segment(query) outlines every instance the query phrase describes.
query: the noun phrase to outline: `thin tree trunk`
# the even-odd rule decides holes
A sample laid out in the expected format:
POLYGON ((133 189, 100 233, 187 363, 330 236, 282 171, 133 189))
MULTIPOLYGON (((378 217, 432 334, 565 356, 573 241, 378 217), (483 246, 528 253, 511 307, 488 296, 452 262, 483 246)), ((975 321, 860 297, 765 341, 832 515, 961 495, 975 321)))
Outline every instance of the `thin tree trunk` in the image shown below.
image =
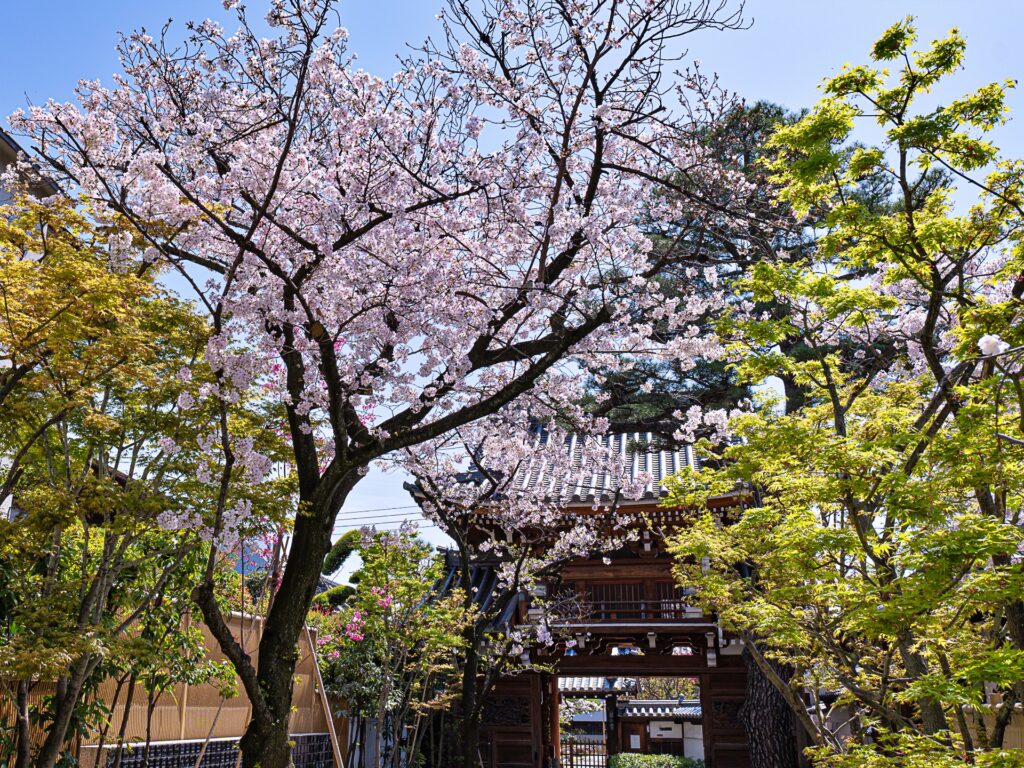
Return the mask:
POLYGON ((475 627, 471 625, 467 630, 466 656, 462 679, 462 695, 461 699, 462 717, 461 735, 462 739, 461 752, 462 768, 473 768, 477 765, 479 752, 481 708, 478 704, 478 679, 480 665, 479 646, 475 631, 475 627))
POLYGON ((1008 690, 1004 694, 1004 699, 996 713, 992 734, 989 741, 989 749, 1002 749, 1006 731, 1012 718, 1015 709, 1016 697, 1013 692, 1008 690))
POLYGON ((447 744, 445 739, 449 726, 446 716, 442 713, 442 721, 439 736, 439 747, 438 749, 439 763, 437 763, 436 768, 440 768, 445 765, 448 758, 448 750, 451 750, 449 739, 447 744))
POLYGON ((133 671, 129 680, 125 708, 118 735, 117 750, 112 768, 120 768, 123 756, 126 732, 134 696, 137 680, 136 673, 133 671))
MULTIPOLYGON (((390 717, 387 711, 387 707, 391 692, 391 676, 386 675, 378 697, 376 715, 378 726, 376 733, 375 748, 379 765, 383 768, 390 762, 389 758, 395 746, 394 741, 394 718, 390 717)), ((385 658, 383 665, 386 670, 392 667, 391 658, 385 658)))
POLYGON ((224 704, 225 699, 221 697, 218 707, 209 727, 207 735, 201 747, 193 768, 200 768, 204 756, 211 739, 224 704))
POLYGON ((442 711, 441 720, 438 730, 438 739, 437 762, 435 762, 435 768, 440 768, 446 759, 445 750, 445 731, 447 726, 445 713, 442 711))
MULTIPOLYGON (((966 762, 972 765, 975 761, 974 755, 975 749, 974 741, 962 706, 956 704, 955 709, 955 717, 960 734, 962 739, 966 762)), ((947 657, 942 653, 937 654, 941 670, 947 679, 953 679, 953 675, 947 657)))
POLYGON ((152 732, 152 718, 158 696, 160 695, 151 690, 148 695, 147 706, 146 733, 146 737, 142 762, 142 768, 148 768, 151 748, 152 732))
POLYGON ((69 675, 58 684, 58 693, 55 697, 55 707, 54 718, 46 737, 35 759, 35 768, 54 768, 61 755, 74 714, 78 702, 86 681, 98 662, 91 654, 86 654, 73 663, 69 675))
MULTIPOLYGON (((112 717, 107 719, 102 729, 96 749, 96 759, 95 768, 99 768, 103 751, 110 728, 112 724, 112 717)), ((111 716, 116 708, 126 681, 129 675, 124 675, 119 678, 114 694, 113 698, 109 705, 111 716)))
POLYGON ((429 716, 417 716, 414 722, 413 735, 410 741, 408 760, 409 765, 415 765, 419 763, 419 759, 426 739, 430 721, 429 716))
POLYGON ((368 737, 367 733, 369 726, 368 718, 364 716, 360 720, 360 726, 358 734, 357 750, 358 758, 356 765, 363 766, 366 761, 366 744, 368 737))
POLYGON ((17 683, 16 698, 16 713, 17 747, 14 768, 28 768, 31 755, 31 739, 28 702, 29 680, 22 680, 17 683))
POLYGON ((356 716, 350 724, 353 730, 349 738, 349 768, 360 768, 361 751, 360 747, 363 736, 364 718, 356 716))

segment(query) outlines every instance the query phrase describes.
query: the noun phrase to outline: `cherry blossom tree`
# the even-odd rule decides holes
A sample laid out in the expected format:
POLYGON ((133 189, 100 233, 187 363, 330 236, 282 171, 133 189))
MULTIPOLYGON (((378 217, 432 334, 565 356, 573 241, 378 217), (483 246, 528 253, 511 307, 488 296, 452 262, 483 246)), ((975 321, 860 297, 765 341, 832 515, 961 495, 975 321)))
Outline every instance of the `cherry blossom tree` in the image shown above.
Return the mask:
MULTIPOLYGON (((241 6, 233 34, 211 21, 191 24, 184 41, 138 32, 124 38, 119 48, 123 70, 110 86, 83 81, 76 103, 49 103, 12 116, 12 124, 33 140, 44 163, 104 215, 128 221, 147 247, 146 259, 167 263, 189 283, 211 319, 206 359, 218 375, 199 395, 228 405, 252 389, 285 406, 299 497, 290 552, 254 663, 231 635, 217 606, 212 564, 193 597, 252 700, 252 720, 242 741, 243 765, 275 768, 288 763, 287 728, 297 643, 339 508, 372 461, 433 440, 497 411, 525 394, 562 403, 575 396, 580 373, 641 352, 691 361, 717 354, 717 346, 694 322, 718 300, 702 294, 663 296, 655 278, 678 257, 671 249, 654 251, 637 222, 637 212, 676 221, 684 214, 725 221, 747 184, 740 173, 726 172, 702 146, 701 101, 666 77, 689 34, 742 26, 740 12, 716 0, 484 0, 478 3, 450 0, 440 19, 445 34, 410 57, 393 77, 383 80, 355 67, 331 0, 273 0, 266 18, 274 36, 257 35, 241 6), (675 115, 667 103, 677 96, 690 102, 675 115)), ((256 477, 268 469, 264 455, 231 439, 230 408, 224 407, 219 438, 206 447, 223 457, 221 475, 207 478, 212 487, 226 489, 234 472, 256 477)), ((216 531, 247 513, 226 507, 223 492, 214 515, 216 531)))

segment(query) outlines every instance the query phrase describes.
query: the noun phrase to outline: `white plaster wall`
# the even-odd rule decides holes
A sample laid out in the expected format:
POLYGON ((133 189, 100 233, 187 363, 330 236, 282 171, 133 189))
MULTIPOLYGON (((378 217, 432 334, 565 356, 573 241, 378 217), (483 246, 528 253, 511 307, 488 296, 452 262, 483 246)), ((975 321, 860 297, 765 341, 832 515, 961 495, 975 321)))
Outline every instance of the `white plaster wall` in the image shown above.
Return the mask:
POLYGON ((695 723, 685 722, 683 724, 684 756, 691 758, 700 759, 704 759, 703 729, 701 723, 695 723))

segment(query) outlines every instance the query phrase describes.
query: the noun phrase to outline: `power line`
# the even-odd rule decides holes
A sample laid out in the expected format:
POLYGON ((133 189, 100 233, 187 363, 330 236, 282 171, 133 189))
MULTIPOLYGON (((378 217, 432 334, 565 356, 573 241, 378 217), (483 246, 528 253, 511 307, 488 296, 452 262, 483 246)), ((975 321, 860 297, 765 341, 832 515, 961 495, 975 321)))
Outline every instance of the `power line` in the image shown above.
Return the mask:
POLYGON ((343 509, 339 513, 339 515, 349 515, 374 512, 380 512, 405 509, 418 508, 419 504, 409 504, 411 505, 396 506, 379 508, 348 510, 343 509))
POLYGON ((415 514, 410 512, 394 512, 396 513, 380 514, 356 515, 337 518, 336 523, 346 523, 353 520, 374 519, 396 518, 407 517, 415 514))
POLYGON ((426 515, 418 515, 411 512, 396 512, 392 514, 382 515, 362 515, 350 517, 340 517, 334 521, 335 530, 341 527, 370 522, 400 522, 403 520, 427 520, 426 515))
POLYGON ((429 522, 429 519, 424 516, 414 516, 403 515, 399 516, 370 516, 358 518, 351 518, 336 521, 333 529, 336 533, 338 530, 366 525, 383 524, 400 524, 406 522, 429 522))
POLYGON ((417 523, 417 529, 421 530, 429 528, 438 528, 439 526, 435 523, 428 522, 412 519, 399 521, 369 522, 338 526, 334 530, 335 533, 345 528, 359 528, 366 527, 387 528, 391 526, 400 527, 406 523, 417 523))

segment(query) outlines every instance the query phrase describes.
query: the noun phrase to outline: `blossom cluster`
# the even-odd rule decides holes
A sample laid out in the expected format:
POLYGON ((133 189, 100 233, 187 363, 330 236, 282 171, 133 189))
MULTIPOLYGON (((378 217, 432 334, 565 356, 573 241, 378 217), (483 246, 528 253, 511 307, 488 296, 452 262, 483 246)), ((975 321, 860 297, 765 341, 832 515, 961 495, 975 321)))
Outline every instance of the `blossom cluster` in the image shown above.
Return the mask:
MULTIPOLYGON (((34 137, 42 154, 103 219, 133 221, 147 256, 183 273, 211 314, 211 330, 203 357, 216 378, 182 394, 177 406, 186 412, 207 402, 237 403, 249 398, 286 408, 292 448, 314 454, 295 463, 299 472, 319 473, 306 484, 366 471, 370 461, 432 440, 494 412, 526 393, 540 421, 580 400, 585 372, 628 367, 638 356, 672 360, 685 370, 724 351, 702 320, 726 306, 714 270, 685 267, 658 251, 644 223, 696 218, 716 229, 746 216, 730 206, 752 191, 744 174, 717 161, 702 140, 706 121, 701 93, 671 120, 660 70, 680 30, 730 24, 713 7, 696 15, 672 0, 626 0, 602 10, 574 2, 571 19, 538 11, 534 3, 499 0, 482 4, 483 20, 503 41, 500 51, 476 34, 459 39, 455 30, 472 24, 459 3, 446 14, 446 44, 426 47, 387 79, 357 68, 328 0, 298 0, 286 11, 276 2, 269 17, 272 37, 258 38, 247 23, 233 34, 211 21, 194 24, 180 56, 167 56, 169 42, 140 32, 125 37, 120 48, 122 70, 110 84, 83 80, 74 103, 49 102, 12 115, 14 127, 34 137), (668 295, 658 277, 667 267, 706 288, 668 295)), ((558 499, 538 505, 507 487, 502 492, 509 520, 523 526, 543 522, 558 499)), ((234 442, 235 467, 248 482, 260 482, 273 468, 249 438, 234 442)), ((561 555, 594 548, 597 539, 584 525, 567 528, 552 551, 561 555)), ((247 506, 239 502, 224 515, 224 543, 235 544, 247 506)), ((484 449, 507 465, 523 458, 517 426, 506 446, 484 449)), ((219 442, 208 436, 199 446, 212 457, 197 479, 215 484, 219 442)), ((700 78, 688 77, 677 92, 682 103, 700 78)), ((630 495, 634 477, 615 486, 617 495, 630 495)), ((622 474, 610 456, 605 473, 622 474)), ((125 243, 111 243, 115 260, 125 243)))

